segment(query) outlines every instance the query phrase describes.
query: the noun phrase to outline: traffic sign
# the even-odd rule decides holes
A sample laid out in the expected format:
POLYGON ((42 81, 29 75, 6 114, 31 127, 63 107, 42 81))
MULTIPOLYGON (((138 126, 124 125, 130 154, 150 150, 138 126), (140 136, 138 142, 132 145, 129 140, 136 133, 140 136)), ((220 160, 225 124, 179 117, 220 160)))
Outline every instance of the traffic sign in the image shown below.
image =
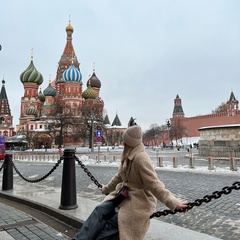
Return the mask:
POLYGON ((96 141, 99 142, 103 141, 102 140, 102 137, 100 136, 101 137, 96 137, 96 141))
POLYGON ((100 130, 96 130, 96 136, 98 137, 102 137, 102 131, 100 130))

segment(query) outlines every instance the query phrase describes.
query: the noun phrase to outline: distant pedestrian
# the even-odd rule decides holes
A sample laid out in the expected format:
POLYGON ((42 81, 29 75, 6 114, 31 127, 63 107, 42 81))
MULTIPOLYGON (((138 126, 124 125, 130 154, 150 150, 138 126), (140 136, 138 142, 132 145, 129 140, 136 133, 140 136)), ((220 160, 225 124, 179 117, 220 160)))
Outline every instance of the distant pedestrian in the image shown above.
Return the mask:
POLYGON ((62 156, 63 153, 62 148, 59 148, 58 151, 60 156, 62 156))

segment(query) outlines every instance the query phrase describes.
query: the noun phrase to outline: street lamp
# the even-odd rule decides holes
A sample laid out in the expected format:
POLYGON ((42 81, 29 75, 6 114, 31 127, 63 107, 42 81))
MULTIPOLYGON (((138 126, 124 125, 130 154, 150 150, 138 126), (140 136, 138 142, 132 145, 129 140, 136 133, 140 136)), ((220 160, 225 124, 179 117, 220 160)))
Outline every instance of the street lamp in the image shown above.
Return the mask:
POLYGON ((91 112, 91 151, 93 154, 94 150, 94 122, 93 115, 91 112))
POLYGON ((170 145, 170 127, 171 125, 169 120, 167 120, 166 123, 168 131, 168 142, 170 145))

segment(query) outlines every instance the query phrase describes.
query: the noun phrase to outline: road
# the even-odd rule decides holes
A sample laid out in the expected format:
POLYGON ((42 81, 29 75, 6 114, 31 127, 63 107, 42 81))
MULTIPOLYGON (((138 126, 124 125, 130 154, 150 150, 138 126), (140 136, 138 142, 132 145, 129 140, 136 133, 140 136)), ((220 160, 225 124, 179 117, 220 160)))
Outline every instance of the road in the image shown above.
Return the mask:
MULTIPOLYGON (((220 198, 209 203, 203 203, 200 207, 195 207, 187 213, 179 213, 158 218, 159 220, 204 233, 223 239, 240 240, 240 191, 233 190, 229 195, 224 195, 220 198)), ((164 182, 165 186, 179 198, 192 203, 194 200, 210 194, 215 191, 219 191, 226 186, 231 186, 234 182, 239 181, 239 173, 220 174, 213 172, 203 173, 195 172, 171 170, 162 168, 157 168, 156 170, 160 180, 164 182)), ((82 197, 89 198, 94 200, 101 201, 104 197, 96 187, 80 166, 76 166, 77 194, 82 197)), ((49 163, 25 162, 15 161, 15 164, 22 174, 30 179, 38 178, 46 174, 52 167, 55 163, 49 163)), ((95 178, 101 183, 107 183, 117 171, 117 167, 105 165, 105 166, 98 165, 92 166, 87 166, 95 178)), ((38 183, 34 183, 40 190, 61 188, 62 174, 62 163, 48 178, 38 183)), ((178 154, 179 159, 181 159, 180 155, 185 156, 186 152, 167 152, 160 152, 165 158, 169 157, 169 163, 174 155, 178 154)), ((14 182, 30 187, 32 183, 28 183, 21 179, 14 171, 14 182)), ((166 209, 164 205, 159 202, 157 206, 157 210, 162 210, 166 209)), ((159 153, 153 152, 149 152, 156 164, 156 157, 159 153)))

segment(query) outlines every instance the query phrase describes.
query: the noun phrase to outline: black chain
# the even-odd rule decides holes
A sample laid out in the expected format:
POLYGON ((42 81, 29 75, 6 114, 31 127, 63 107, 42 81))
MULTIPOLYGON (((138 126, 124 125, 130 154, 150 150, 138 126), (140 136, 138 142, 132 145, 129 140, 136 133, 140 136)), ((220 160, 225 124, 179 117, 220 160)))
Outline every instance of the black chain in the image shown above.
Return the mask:
POLYGON ((192 203, 188 203, 188 207, 185 209, 178 209, 173 211, 166 209, 168 210, 158 211, 156 212, 151 215, 150 218, 163 216, 167 216, 169 214, 175 214, 178 212, 184 212, 185 210, 189 210, 193 208, 195 206, 199 206, 203 203, 207 203, 211 201, 213 199, 217 199, 221 197, 224 193, 226 195, 231 193, 232 190, 239 190, 240 188, 240 182, 236 182, 231 185, 233 186, 227 186, 223 188, 221 189, 223 190, 213 192, 211 195, 207 195, 205 196, 201 199, 197 199, 193 202, 192 203))
MULTIPOLYGON (((221 189, 223 190, 219 191, 216 191, 209 195, 204 196, 202 199, 197 199, 193 202, 192 203, 188 203, 188 207, 184 209, 179 209, 172 211, 168 209, 162 211, 158 211, 154 213, 150 216, 150 218, 164 216, 166 216, 170 214, 175 214, 178 212, 184 212, 191 209, 195 206, 199 206, 203 203, 207 203, 211 201, 213 199, 217 199, 221 197, 224 193, 226 195, 231 193, 232 190, 239 190, 240 188, 240 182, 235 182, 229 188, 228 186, 221 189)), ((78 157, 75 156, 75 158, 78 163, 81 167, 87 174, 95 184, 98 188, 102 187, 102 186, 91 173, 84 164, 80 161, 78 157)))
POLYGON ((5 162, 3 160, 2 166, 0 168, 0 172, 1 172, 4 166, 5 162))
POLYGON ((101 188, 102 186, 91 173, 88 169, 80 160, 76 155, 75 158, 78 163, 84 171, 91 179, 98 188, 101 188))
POLYGON ((15 165, 12 160, 12 157, 10 160, 17 174, 23 179, 28 182, 33 183, 39 182, 43 180, 48 177, 51 173, 53 173, 60 164, 63 159, 63 156, 61 156, 59 160, 57 162, 53 167, 47 174, 40 178, 32 180, 29 179, 24 177, 20 172, 15 165))

